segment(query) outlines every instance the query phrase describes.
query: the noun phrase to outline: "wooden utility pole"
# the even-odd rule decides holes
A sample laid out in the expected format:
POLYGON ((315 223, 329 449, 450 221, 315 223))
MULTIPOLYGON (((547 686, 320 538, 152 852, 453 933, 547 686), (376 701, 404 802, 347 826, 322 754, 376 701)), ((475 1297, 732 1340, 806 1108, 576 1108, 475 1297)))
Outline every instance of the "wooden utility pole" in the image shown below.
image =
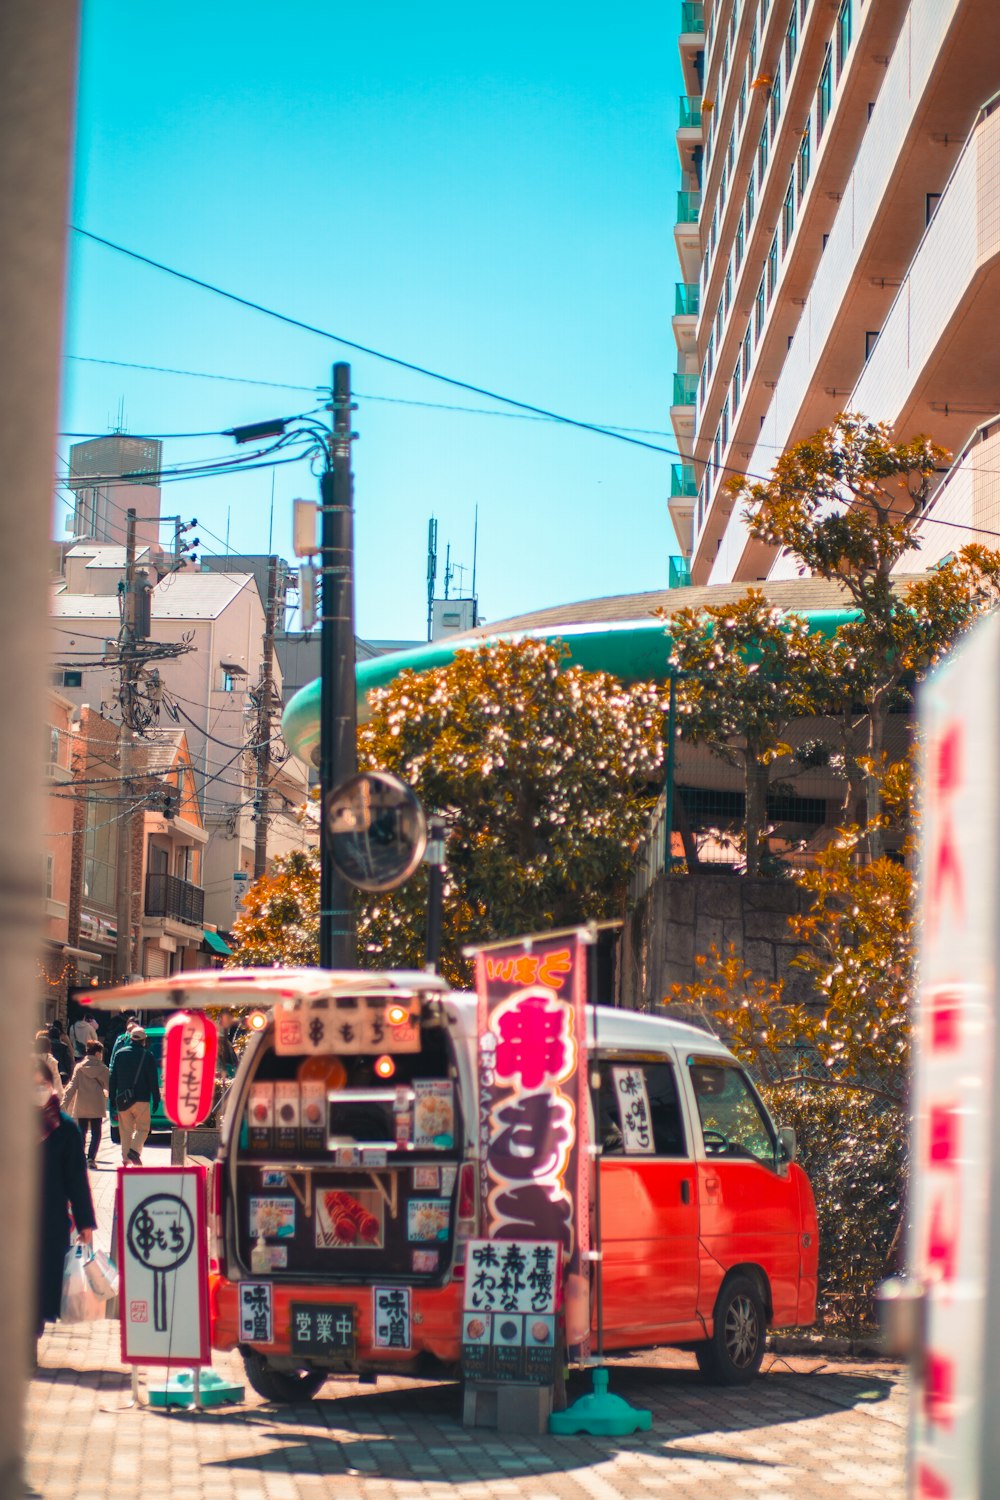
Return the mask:
POLYGON ((132 794, 132 711, 134 687, 137 675, 136 646, 136 597, 135 582, 136 510, 132 507, 126 511, 126 551, 122 606, 122 620, 118 640, 119 701, 123 710, 119 744, 119 786, 123 809, 117 824, 116 917, 116 976, 119 983, 127 982, 133 971, 132 900, 132 816, 129 804, 132 794))
POLYGON ((271 748, 274 700, 273 666, 278 592, 277 579, 277 558, 272 555, 269 559, 262 671, 257 700, 257 724, 255 818, 254 880, 265 874, 267 859, 271 762, 271 748))

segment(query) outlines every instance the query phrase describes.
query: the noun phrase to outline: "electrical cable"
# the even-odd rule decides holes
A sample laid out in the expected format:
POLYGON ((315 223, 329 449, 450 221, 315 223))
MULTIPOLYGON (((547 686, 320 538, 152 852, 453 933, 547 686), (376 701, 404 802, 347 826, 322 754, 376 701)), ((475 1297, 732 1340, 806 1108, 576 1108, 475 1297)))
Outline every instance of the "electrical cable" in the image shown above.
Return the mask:
POLYGON ((245 384, 255 386, 312 393, 316 393, 319 388, 315 386, 308 386, 214 373, 186 370, 141 363, 73 354, 65 354, 64 359, 82 362, 215 381, 245 384))

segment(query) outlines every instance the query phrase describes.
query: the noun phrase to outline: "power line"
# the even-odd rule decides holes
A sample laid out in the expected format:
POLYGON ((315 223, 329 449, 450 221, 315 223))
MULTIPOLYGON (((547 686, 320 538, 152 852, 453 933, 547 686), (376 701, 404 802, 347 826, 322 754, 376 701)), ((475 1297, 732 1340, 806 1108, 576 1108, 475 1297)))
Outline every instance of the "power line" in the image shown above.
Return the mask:
POLYGON ((576 419, 445 374, 363 344, 273 309, 77 226, 71 225, 73 232, 116 253, 252 311, 396 367, 566 426, 613 438, 627 444, 673 457, 681 456, 678 449, 663 447, 610 428, 576 419))
POLYGON ((65 354, 64 359, 81 362, 216 381, 245 384, 254 386, 313 393, 319 389, 314 386, 307 386, 252 378, 158 366, 151 364, 124 361, 73 354, 65 354))

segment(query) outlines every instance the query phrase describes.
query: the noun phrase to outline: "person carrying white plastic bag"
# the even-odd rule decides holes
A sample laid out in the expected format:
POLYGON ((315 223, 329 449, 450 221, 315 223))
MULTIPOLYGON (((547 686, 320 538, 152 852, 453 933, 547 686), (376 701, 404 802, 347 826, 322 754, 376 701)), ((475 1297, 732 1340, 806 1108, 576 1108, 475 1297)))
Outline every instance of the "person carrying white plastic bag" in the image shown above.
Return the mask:
POLYGON ((63 1282, 70 1242, 70 1212, 81 1244, 89 1249, 80 1256, 82 1274, 84 1253, 89 1253, 96 1221, 81 1136, 75 1121, 61 1110, 48 1069, 36 1057, 34 1074, 41 1146, 41 1191, 39 1197, 39 1222, 36 1332, 40 1336, 47 1321, 56 1321, 61 1315, 63 1282))
POLYGON ((78 1243, 66 1254, 61 1296, 60 1320, 69 1323, 78 1323, 100 1319, 104 1313, 104 1299, 94 1290, 87 1272, 88 1263, 91 1258, 89 1247, 78 1243))

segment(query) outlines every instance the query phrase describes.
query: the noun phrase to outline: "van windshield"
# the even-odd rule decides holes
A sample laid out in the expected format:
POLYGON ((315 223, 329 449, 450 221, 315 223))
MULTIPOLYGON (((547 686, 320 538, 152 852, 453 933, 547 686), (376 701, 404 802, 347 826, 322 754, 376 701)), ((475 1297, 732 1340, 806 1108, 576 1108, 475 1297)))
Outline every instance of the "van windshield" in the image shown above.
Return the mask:
POLYGON ((689 1057, 688 1064, 691 1083, 698 1107, 706 1153, 712 1156, 751 1157, 769 1166, 774 1166, 776 1146, 772 1128, 746 1075, 736 1066, 717 1059, 689 1057))

